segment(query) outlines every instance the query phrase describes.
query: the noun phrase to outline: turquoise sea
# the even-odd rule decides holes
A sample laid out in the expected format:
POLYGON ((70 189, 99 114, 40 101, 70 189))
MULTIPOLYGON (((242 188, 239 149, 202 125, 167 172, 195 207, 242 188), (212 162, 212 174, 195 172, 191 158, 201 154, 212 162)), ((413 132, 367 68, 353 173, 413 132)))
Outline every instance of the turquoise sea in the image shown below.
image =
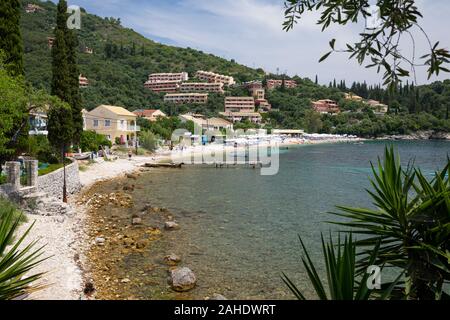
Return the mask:
MULTIPOLYGON (((299 235, 303 238, 314 260, 322 262, 320 238, 322 233, 336 232, 336 227, 324 222, 337 218, 326 213, 333 210, 335 205, 343 205, 365 207, 372 205, 364 188, 370 188, 369 179, 371 175, 370 161, 377 162, 377 157, 383 155, 386 142, 367 142, 363 145, 353 144, 337 144, 293 147, 280 153, 280 170, 276 176, 260 176, 259 171, 246 168, 224 169, 189 167, 179 170, 158 170, 142 175, 137 182, 144 187, 134 192, 135 203, 150 203, 154 206, 169 208, 182 229, 171 233, 149 249, 148 254, 130 259, 125 268, 131 273, 149 260, 158 263, 164 255, 172 252, 181 255, 183 259, 182 265, 191 268, 198 276, 198 286, 187 297, 202 299, 214 293, 219 293, 231 299, 291 299, 291 295, 282 282, 280 275, 284 272, 291 276, 300 287, 312 292, 300 261, 299 235)), ((450 142, 436 141, 393 142, 405 165, 412 159, 430 178, 434 171, 443 167, 450 152, 450 142)), ((162 293, 168 290, 165 274, 162 270, 159 275, 162 280, 151 287, 139 288, 140 292, 150 298, 157 292, 162 293)))

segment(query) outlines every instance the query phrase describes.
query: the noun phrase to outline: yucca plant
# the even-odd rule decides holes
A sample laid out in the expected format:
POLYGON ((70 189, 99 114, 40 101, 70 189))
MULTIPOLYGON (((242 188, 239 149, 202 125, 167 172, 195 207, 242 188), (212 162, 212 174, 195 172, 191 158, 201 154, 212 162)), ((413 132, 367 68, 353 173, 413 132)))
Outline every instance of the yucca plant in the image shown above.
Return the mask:
MULTIPOLYGON (((324 260, 326 268, 327 285, 323 283, 311 258, 301 238, 299 237, 304 254, 302 258, 302 263, 306 270, 311 283, 319 300, 351 300, 388 299, 398 280, 393 283, 383 290, 375 291, 370 289, 367 283, 369 279, 369 272, 358 277, 356 262, 357 256, 356 245, 351 234, 344 238, 344 242, 341 244, 341 236, 339 236, 338 245, 334 244, 331 235, 328 243, 325 242, 322 235, 322 244, 324 260)), ((287 275, 283 273, 282 279, 298 300, 307 300, 305 296, 301 291, 290 279, 287 275)), ((376 245, 368 262, 367 267, 373 265, 378 254, 379 244, 376 245)))
POLYGON ((41 258, 43 253, 43 246, 35 249, 37 241, 32 242, 22 249, 19 248, 29 233, 33 225, 16 241, 14 237, 19 225, 21 217, 15 217, 15 211, 13 207, 1 207, 0 224, 0 300, 5 300, 16 299, 22 296, 25 296, 44 287, 36 284, 36 282, 44 273, 28 275, 31 270, 45 259, 41 258))
POLYGON ((405 280, 404 295, 409 299, 440 299, 448 296, 443 290, 444 284, 449 282, 450 278, 450 160, 441 172, 435 174, 434 180, 428 181, 421 171, 410 166, 404 171, 397 156, 395 156, 394 149, 386 147, 384 161, 378 160, 378 167, 372 166, 374 178, 371 182, 374 191, 367 190, 376 209, 343 207, 338 207, 340 211, 332 214, 345 218, 345 222, 330 222, 342 226, 350 227, 348 232, 363 235, 364 239, 355 243, 364 250, 358 263, 359 271, 363 272, 363 267, 372 259, 371 250, 376 243, 380 242, 379 252, 375 261, 375 265, 384 265, 405 270, 405 280))

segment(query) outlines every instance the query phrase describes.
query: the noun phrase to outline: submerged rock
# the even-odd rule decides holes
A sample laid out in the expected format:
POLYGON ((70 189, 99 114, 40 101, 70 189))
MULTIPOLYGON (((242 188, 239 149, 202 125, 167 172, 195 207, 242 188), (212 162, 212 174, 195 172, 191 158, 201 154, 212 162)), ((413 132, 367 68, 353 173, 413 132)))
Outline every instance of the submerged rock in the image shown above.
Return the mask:
POLYGON ((190 269, 186 267, 181 267, 183 268, 177 268, 173 270, 170 271, 170 283, 173 290, 179 292, 184 292, 192 290, 195 286, 197 281, 195 274, 190 269))
POLYGON ((180 229, 180 227, 176 222, 172 221, 168 221, 166 222, 165 223, 165 229, 168 230, 176 230, 180 229))
POLYGON ((98 236, 95 240, 95 243, 98 245, 104 245, 105 243, 105 238, 99 237, 98 236))
POLYGON ((137 180, 138 176, 135 174, 128 173, 127 175, 126 173, 126 177, 130 179, 137 180))
POLYGON ((167 265, 171 266, 175 266, 181 262, 181 257, 175 254, 171 254, 164 257, 164 261, 167 265))
POLYGON ((142 219, 138 217, 134 217, 132 220, 132 225, 142 225, 142 219))
POLYGON ((139 249, 143 249, 148 246, 150 242, 148 241, 150 240, 144 239, 140 239, 142 240, 138 240, 136 244, 136 248, 139 249))

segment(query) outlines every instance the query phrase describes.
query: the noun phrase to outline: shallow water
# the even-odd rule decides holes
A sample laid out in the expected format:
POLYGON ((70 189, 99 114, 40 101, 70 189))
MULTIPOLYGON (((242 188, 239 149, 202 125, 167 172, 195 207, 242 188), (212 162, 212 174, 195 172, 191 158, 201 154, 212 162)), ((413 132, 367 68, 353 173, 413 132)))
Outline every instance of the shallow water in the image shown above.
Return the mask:
MULTIPOLYGON (((136 204, 149 202, 154 206, 168 208, 181 226, 181 230, 168 233, 163 239, 154 244, 146 255, 135 256, 126 261, 125 268, 132 273, 140 269, 151 260, 156 264, 165 255, 173 252, 183 257, 182 265, 191 268, 198 276, 198 287, 189 293, 175 298, 196 298, 201 299, 214 293, 220 293, 231 299, 284 299, 292 297, 280 278, 281 272, 287 273, 300 287, 312 292, 299 259, 300 253, 297 234, 302 237, 314 260, 322 262, 320 234, 336 228, 323 221, 337 219, 325 212, 332 211, 335 205, 372 206, 364 189, 370 186, 368 179, 371 175, 370 161, 377 162, 377 157, 383 154, 385 142, 368 142, 363 145, 345 144, 306 146, 291 148, 280 155, 280 172, 274 176, 261 176, 258 170, 239 168, 234 169, 188 168, 177 170, 157 170, 141 176, 136 183, 143 187, 135 191, 133 197, 136 204)), ((415 163, 430 177, 434 170, 442 168, 450 151, 450 142, 414 142, 395 142, 404 164, 414 157, 415 163)), ((151 275, 161 279, 152 285, 138 288, 140 294, 148 298, 163 297, 170 292, 165 279, 167 270, 162 268, 151 275)))

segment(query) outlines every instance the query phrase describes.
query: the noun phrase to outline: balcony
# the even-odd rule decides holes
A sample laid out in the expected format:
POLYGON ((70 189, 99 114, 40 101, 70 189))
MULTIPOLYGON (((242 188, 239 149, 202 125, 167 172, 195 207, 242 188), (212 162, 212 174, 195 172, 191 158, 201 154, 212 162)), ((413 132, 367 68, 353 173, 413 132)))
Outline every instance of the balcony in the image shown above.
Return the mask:
POLYGON ((141 129, 140 126, 134 125, 127 125, 127 131, 134 131, 138 132, 142 130, 141 129))

